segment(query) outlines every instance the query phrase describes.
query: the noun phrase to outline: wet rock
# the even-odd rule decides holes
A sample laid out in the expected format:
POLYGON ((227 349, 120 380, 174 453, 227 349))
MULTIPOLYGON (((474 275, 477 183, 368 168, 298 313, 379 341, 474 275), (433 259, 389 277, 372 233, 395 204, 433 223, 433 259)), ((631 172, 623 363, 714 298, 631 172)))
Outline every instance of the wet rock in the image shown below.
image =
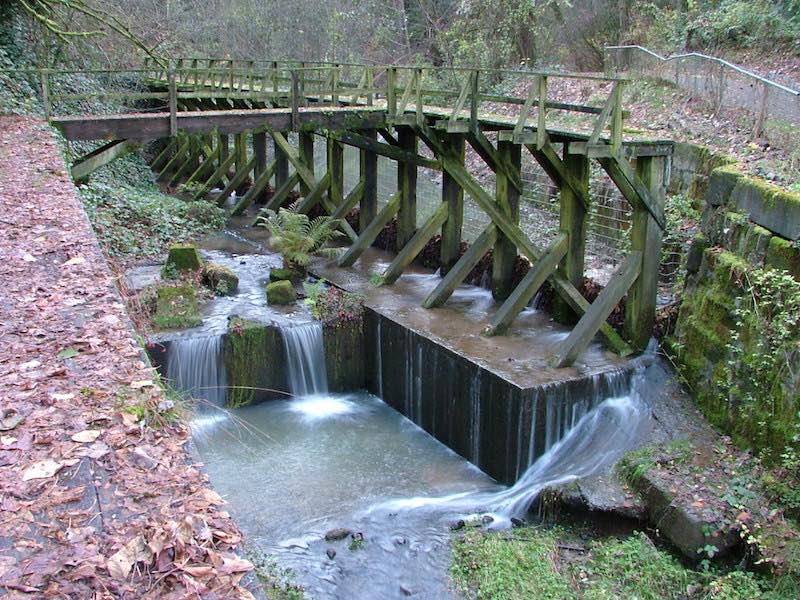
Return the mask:
POLYGON ((400 589, 401 593, 405 596, 412 596, 418 594, 417 590, 405 584, 401 584, 400 589))
POLYGON ((233 294, 238 289, 239 279, 235 272, 226 266, 215 263, 206 263, 202 269, 202 283, 219 296, 225 296, 233 294))
POLYGON ((512 527, 524 527, 526 524, 526 520, 515 517, 512 517, 510 520, 512 527))
POLYGON ((561 504, 570 509, 585 512, 600 513, 625 518, 639 520, 645 520, 647 516, 646 507, 639 497, 623 486, 614 472, 602 475, 590 477, 553 489, 550 495, 555 494, 561 504))
POLYGON ((283 280, 270 283, 266 287, 266 292, 268 303, 274 305, 286 305, 295 302, 297 295, 295 289, 290 281, 283 280))
POLYGON ((335 528, 328 531, 325 535, 325 540, 330 542, 331 541, 339 541, 351 535, 352 534, 352 530, 345 528, 335 528))
POLYGON ((404 545, 408 542, 406 538, 401 536, 396 536, 393 541, 395 545, 404 545))
POLYGON ((482 522, 485 526, 494 522, 494 518, 490 515, 483 515, 481 519, 482 522))
POLYGON ((329 559, 333 560, 335 558, 336 554, 336 550, 332 548, 328 548, 326 551, 326 555, 327 555, 329 559))
POLYGON ((458 520, 450 523, 449 527, 451 531, 456 531, 464 528, 466 525, 465 521, 461 519, 458 520))
POLYGON ((270 282, 285 281, 291 281, 297 278, 297 274, 293 270, 284 268, 276 268, 270 270, 269 277, 270 282))

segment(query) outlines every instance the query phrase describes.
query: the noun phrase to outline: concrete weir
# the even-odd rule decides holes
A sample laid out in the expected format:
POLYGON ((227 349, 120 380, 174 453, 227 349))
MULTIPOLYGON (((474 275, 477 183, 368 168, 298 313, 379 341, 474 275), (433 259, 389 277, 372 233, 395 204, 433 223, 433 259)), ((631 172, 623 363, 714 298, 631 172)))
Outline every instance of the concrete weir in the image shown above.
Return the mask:
POLYGON ((514 483, 523 472, 587 412, 606 398, 626 394, 635 364, 603 350, 599 344, 591 344, 572 368, 555 369, 547 365, 548 352, 567 332, 538 310, 523 314, 508 335, 488 338, 481 333, 496 307, 488 292, 471 286, 458 289, 447 306, 433 311, 420 308, 421 301, 439 278, 424 269, 416 269, 390 286, 375 286, 368 281, 370 273, 379 271, 392 257, 379 251, 369 250, 353 268, 341 269, 321 262, 314 265, 314 273, 349 291, 365 296, 364 347, 367 389, 458 453, 504 484, 514 483))

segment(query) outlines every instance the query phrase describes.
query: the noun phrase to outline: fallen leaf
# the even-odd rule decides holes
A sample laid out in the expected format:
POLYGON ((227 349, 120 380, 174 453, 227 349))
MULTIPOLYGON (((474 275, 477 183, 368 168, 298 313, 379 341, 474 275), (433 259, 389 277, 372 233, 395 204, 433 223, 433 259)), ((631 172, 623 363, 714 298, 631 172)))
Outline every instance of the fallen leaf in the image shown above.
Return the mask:
POLYGON ((83 256, 77 256, 68 260, 61 265, 63 266, 67 266, 83 264, 87 261, 86 260, 83 256))
POLYGON ((2 416, 0 419, 0 431, 8 431, 15 428, 25 420, 25 417, 14 409, 7 409, 2 412, 2 416))
POLYGON ((140 389, 146 387, 150 387, 154 386, 154 382, 151 380, 141 380, 139 381, 134 381, 130 384, 130 388, 135 389, 140 389))
POLYGON ((30 254, 28 253, 27 253, 23 255, 23 261, 28 262, 36 262, 37 259, 30 254))
POLYGON ((51 459, 46 459, 44 460, 35 462, 26 469, 22 476, 22 480, 25 481, 36 479, 40 479, 52 477, 54 475, 62 468, 62 464, 51 459))
POLYGON ((76 442, 85 443, 91 443, 95 441, 102 434, 101 430, 85 430, 75 434, 71 436, 71 439, 76 442))
POLYGON ((58 358, 65 359, 74 358, 72 357, 78 356, 79 352, 74 348, 66 348, 58 353, 57 356, 58 358))
POLYGON ((152 558, 152 553, 146 544, 145 540, 142 536, 138 536, 130 541, 107 560, 106 566, 111 576, 117 579, 122 580, 126 579, 132 568, 136 563, 141 562, 149 563, 152 558))

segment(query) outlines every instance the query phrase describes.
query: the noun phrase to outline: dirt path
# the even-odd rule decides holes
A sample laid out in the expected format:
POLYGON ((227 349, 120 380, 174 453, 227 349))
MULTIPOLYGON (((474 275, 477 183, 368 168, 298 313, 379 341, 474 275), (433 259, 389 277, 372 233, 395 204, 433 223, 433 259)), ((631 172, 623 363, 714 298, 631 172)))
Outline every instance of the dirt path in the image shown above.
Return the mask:
POLYGON ((240 539, 239 532, 183 446, 188 440, 187 428, 178 422, 155 424, 174 416, 172 404, 153 383, 154 373, 145 362, 122 301, 64 165, 56 139, 47 125, 33 119, 0 117, 0 418, 0 596, 45 598, 252 598, 238 583, 252 566, 232 553, 240 539))

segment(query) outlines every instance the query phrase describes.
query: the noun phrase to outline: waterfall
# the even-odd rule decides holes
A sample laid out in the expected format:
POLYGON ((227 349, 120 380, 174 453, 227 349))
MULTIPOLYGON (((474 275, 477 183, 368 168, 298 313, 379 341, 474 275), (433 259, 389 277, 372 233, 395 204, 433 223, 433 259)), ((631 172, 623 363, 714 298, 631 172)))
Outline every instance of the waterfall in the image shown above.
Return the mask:
MULTIPOLYGON (((637 392, 644 375, 638 373, 624 395, 602 398, 597 395, 607 388, 612 391, 619 390, 620 374, 612 374, 593 380, 594 395, 564 411, 563 403, 547 402, 546 427, 549 447, 522 475, 513 486, 492 491, 467 492, 440 497, 420 497, 394 500, 377 505, 371 510, 427 510, 461 514, 492 513, 500 523, 507 523, 510 518, 524 516, 529 507, 544 489, 597 473, 615 462, 626 452, 635 447, 649 421, 650 411, 637 392), (557 439, 563 428, 564 436, 557 439)), ((530 436, 531 444, 528 454, 532 456, 536 423, 534 419, 530 436)))
POLYGON ((281 328, 287 363, 287 375, 290 392, 297 397, 312 395, 324 394, 328 392, 326 365, 323 341, 323 331, 322 326, 318 321, 296 326, 281 328))
POLYGON ((193 398, 205 401, 209 404, 220 407, 225 405, 227 389, 225 369, 222 356, 222 336, 217 336, 204 337, 180 338, 171 341, 168 349, 166 375, 172 386, 177 390, 185 393, 193 398))

